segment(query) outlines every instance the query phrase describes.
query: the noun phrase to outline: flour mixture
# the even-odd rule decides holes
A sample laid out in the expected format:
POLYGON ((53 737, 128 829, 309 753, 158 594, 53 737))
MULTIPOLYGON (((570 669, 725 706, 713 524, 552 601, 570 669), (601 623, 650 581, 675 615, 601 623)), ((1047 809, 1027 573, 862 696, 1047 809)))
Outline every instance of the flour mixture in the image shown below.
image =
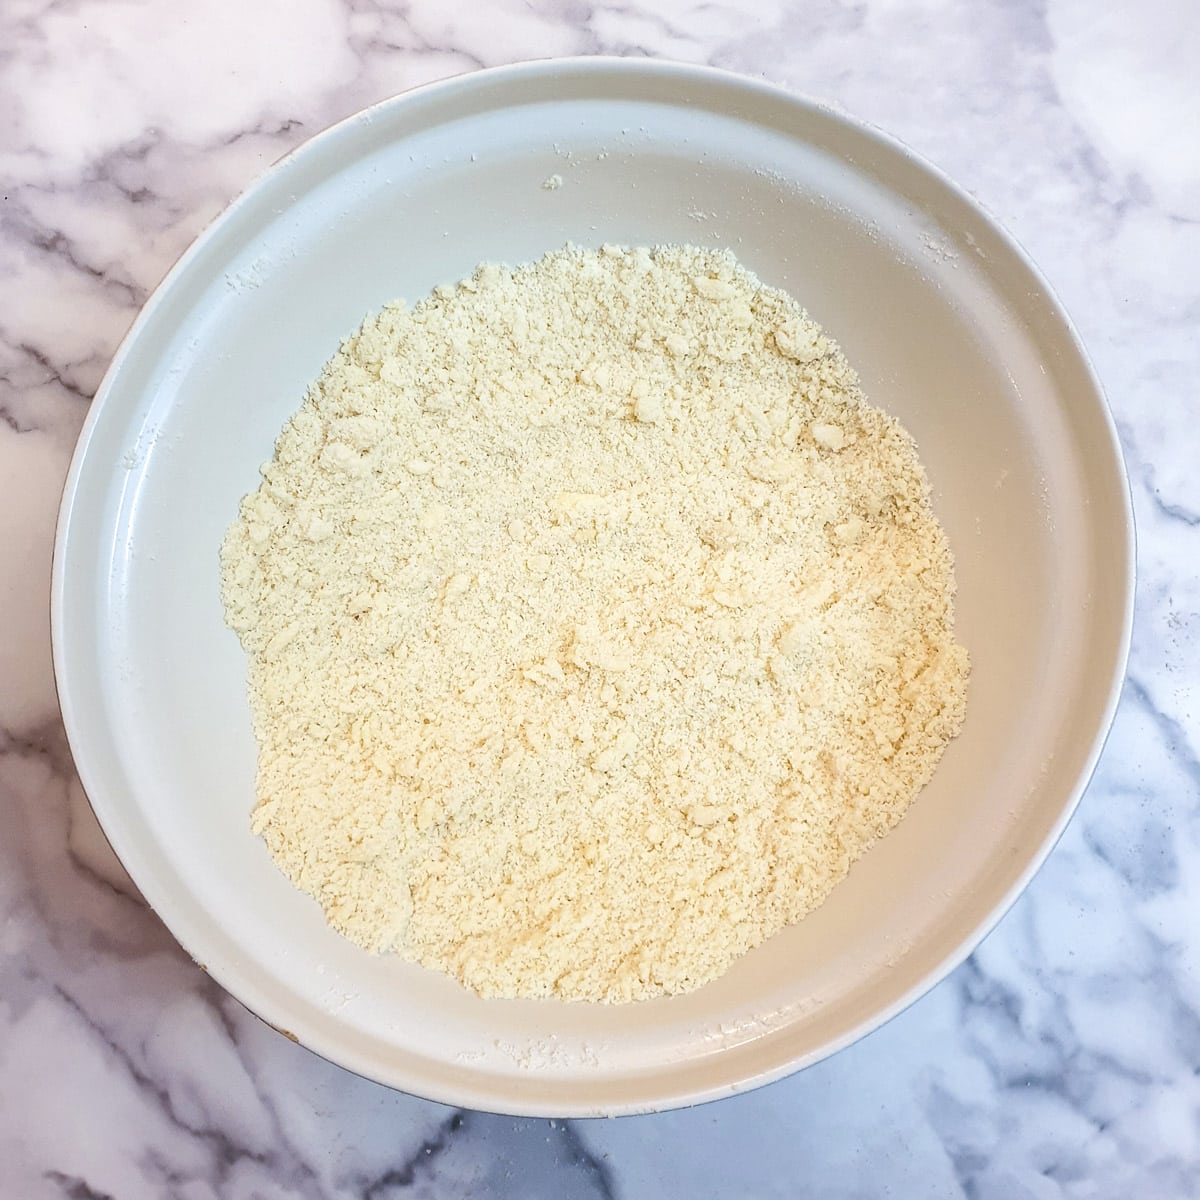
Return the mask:
POLYGON ((788 296, 763 286, 728 253, 684 247, 605 249, 568 249, 516 270, 489 264, 411 308, 391 304, 344 342, 281 435, 258 490, 246 498, 221 550, 226 614, 248 654, 250 693, 260 750, 254 823, 281 868, 356 943, 443 970, 483 995, 626 1001, 692 989, 722 974, 739 956, 818 906, 861 854, 902 817, 963 721, 968 660, 953 634, 953 565, 912 440, 896 422, 867 404, 841 351, 788 296))

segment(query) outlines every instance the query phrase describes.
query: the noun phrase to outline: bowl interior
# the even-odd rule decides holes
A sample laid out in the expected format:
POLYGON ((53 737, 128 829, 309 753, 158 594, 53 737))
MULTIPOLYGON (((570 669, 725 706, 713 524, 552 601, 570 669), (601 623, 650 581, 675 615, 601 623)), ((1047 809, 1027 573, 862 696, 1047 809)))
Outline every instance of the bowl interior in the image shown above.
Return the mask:
POLYGON ((893 144, 822 109, 734 77, 659 64, 550 63, 472 76, 394 100, 335 128, 272 169, 199 241, 148 305, 110 372, 82 440, 64 501, 55 590, 56 663, 68 729, 87 791, 118 854, 176 935, 239 999, 314 1049, 364 1074, 433 1098, 503 1111, 563 1114, 638 1111, 719 1095, 821 1057, 890 1015, 967 952, 1041 860, 1085 783, 1109 717, 1129 631, 1130 523, 1119 454, 1097 387, 1061 314, 1017 251, 959 192, 893 144), (222 620, 216 549, 280 428, 340 339, 389 298, 415 299, 486 260, 526 261, 568 241, 726 245, 767 283, 787 288, 843 346, 873 402, 898 416, 916 437, 958 563, 958 629, 974 660, 966 727, 903 824, 862 859, 822 909, 752 953, 719 981, 691 995, 622 1007, 480 1000, 424 969, 363 953, 328 930, 316 905, 285 882, 248 826, 255 770, 242 652, 222 620))

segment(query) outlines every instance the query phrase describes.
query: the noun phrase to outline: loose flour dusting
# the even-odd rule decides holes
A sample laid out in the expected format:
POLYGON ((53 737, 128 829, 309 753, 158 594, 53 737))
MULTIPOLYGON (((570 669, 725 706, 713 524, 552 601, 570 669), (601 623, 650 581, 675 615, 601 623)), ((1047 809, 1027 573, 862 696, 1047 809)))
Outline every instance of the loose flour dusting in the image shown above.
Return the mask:
POLYGON ((411 308, 391 304, 344 342, 281 435, 258 490, 246 498, 221 550, 225 609, 246 650, 259 760, 254 824, 282 869, 354 942, 444 970, 481 994, 623 1001, 692 989, 722 974, 737 957, 818 906, 866 848, 900 819, 963 721, 968 660, 952 631, 953 565, 912 440, 896 422, 867 404, 842 353, 788 296, 762 285, 726 251, 604 248, 597 253, 570 248, 515 270, 489 264, 411 308))

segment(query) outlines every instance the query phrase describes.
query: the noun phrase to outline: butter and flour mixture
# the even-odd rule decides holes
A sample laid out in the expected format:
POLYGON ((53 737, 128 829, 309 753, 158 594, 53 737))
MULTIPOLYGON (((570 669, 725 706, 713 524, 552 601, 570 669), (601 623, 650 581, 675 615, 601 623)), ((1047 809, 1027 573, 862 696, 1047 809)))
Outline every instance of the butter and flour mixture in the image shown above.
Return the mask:
POLYGON ((867 404, 842 353, 788 296, 763 286, 726 251, 604 248, 596 253, 570 248, 518 269, 487 265, 411 308, 391 304, 344 342, 281 435, 258 490, 245 499, 221 550, 225 610, 248 655, 250 693, 260 750, 254 823, 281 869, 356 943, 444 970, 481 994, 623 1001, 690 990, 723 973, 737 957, 819 905, 863 851, 901 818, 963 722, 968 660, 953 634, 953 565, 912 440, 895 421, 867 404))

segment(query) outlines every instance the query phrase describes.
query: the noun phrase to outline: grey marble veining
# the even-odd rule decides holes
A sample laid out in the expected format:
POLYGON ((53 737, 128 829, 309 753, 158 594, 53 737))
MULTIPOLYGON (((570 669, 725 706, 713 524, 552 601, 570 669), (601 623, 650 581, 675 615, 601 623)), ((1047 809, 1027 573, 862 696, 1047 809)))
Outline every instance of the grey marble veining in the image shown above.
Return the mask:
POLYGON ((366 1197, 919 1196, 992 1200, 1200 1196, 1200 119, 1200 22, 1191 6, 1169 0, 954 3, 944 0, 658 2, 285 0, 121 4, 87 0, 13 0, 0 10, 0 1197, 366 1197), (690 1111, 605 1122, 523 1121, 446 1109, 363 1082, 286 1041, 232 1001, 181 952, 112 858, 73 775, 55 704, 47 619, 49 556, 61 479, 87 405, 124 330, 179 251, 265 165, 324 125, 372 101, 433 77, 524 58, 581 53, 655 55, 731 67, 816 95, 892 131, 968 187, 1031 251, 1072 313, 1106 385, 1128 458, 1139 530, 1138 611, 1129 679, 1103 763, 1066 836, 1023 898, 966 964, 900 1018, 835 1058, 770 1088, 690 1111))

